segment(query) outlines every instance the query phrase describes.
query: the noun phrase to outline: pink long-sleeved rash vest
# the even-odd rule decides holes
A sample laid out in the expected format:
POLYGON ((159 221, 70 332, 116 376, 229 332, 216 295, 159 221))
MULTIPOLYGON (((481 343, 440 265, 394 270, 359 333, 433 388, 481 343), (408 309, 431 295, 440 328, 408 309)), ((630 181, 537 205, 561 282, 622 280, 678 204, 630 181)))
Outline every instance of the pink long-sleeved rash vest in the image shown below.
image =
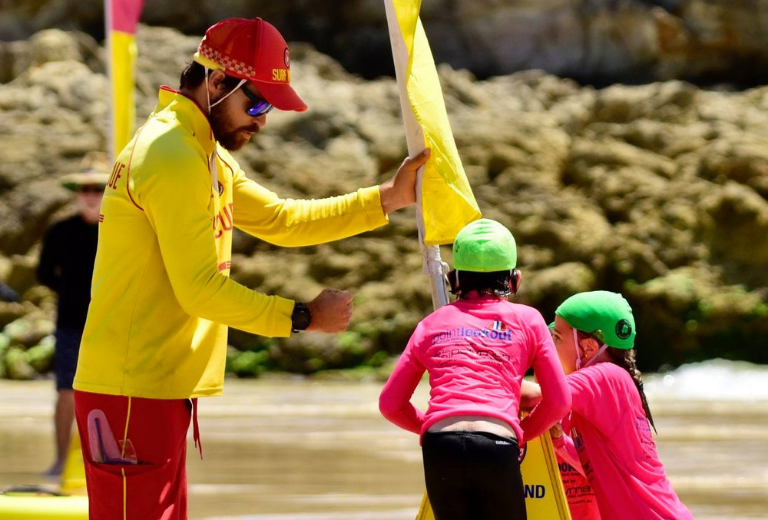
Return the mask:
POLYGON ((692 520, 693 516, 675 493, 660 462, 647 418, 633 380, 626 370, 612 363, 602 362, 582 369, 569 375, 567 379, 572 392, 571 436, 556 445, 562 456, 575 447, 582 466, 596 496, 601 517, 605 519, 640 520, 692 520))
POLYGON ((466 415, 488 416, 503 420, 512 427, 521 443, 542 434, 570 409, 570 394, 547 325, 539 312, 530 307, 490 297, 457 301, 442 307, 427 317, 418 325, 380 396, 380 410, 387 419, 404 429, 423 435, 433 424, 448 417, 466 415), (525 420, 518 419, 522 378, 531 366, 541 386, 542 400, 525 420), (412 405, 410 400, 425 370, 429 372, 431 390, 428 410, 424 413, 412 405))

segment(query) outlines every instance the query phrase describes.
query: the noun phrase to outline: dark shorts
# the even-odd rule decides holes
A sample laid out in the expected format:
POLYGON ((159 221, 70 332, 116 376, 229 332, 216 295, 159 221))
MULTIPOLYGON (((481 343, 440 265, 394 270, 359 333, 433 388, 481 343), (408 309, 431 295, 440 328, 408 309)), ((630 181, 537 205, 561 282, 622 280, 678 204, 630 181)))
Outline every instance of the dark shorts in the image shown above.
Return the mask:
POLYGON ((82 336, 82 331, 74 331, 63 329, 57 329, 55 335, 56 341, 54 359, 54 366, 57 390, 72 390, 78 359, 79 349, 82 336))
POLYGON ((422 448, 427 491, 436 520, 526 520, 527 516, 522 477, 520 469, 518 441, 484 432, 461 432, 426 432, 422 439, 422 448))

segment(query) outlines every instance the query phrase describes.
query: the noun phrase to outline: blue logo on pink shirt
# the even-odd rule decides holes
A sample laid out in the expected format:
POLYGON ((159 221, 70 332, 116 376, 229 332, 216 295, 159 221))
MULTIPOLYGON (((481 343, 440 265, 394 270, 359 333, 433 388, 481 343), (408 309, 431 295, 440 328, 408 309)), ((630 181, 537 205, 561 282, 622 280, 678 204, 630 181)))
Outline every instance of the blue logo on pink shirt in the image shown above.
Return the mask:
MULTIPOLYGON (((445 343, 450 343, 467 338, 477 338, 507 341, 512 340, 512 332, 507 329, 490 330, 486 329, 475 329, 463 327, 449 331, 441 332, 432 337, 432 346, 445 343)), ((493 322, 497 324, 502 322, 493 322)))

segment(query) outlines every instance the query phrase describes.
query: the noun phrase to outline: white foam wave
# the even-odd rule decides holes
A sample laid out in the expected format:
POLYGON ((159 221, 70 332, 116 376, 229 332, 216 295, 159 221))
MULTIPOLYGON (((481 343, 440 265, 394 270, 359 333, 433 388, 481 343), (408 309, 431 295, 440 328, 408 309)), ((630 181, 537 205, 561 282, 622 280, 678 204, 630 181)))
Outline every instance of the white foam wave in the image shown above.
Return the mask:
POLYGON ((676 370, 662 374, 653 374, 645 378, 645 389, 650 398, 657 400, 675 399, 736 401, 747 402, 768 402, 768 366, 739 361, 731 361, 719 359, 683 365, 676 370))

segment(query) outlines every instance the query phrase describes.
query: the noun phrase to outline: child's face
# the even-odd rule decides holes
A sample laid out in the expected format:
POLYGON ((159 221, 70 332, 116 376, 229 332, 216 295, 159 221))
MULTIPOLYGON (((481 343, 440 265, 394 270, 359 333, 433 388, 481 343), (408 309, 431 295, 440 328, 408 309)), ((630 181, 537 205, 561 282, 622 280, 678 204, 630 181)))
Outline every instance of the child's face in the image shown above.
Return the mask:
POLYGON ((571 326, 560 317, 556 315, 554 327, 551 332, 561 364, 566 375, 576 371, 576 367, 577 353, 574 345, 573 330, 571 326))

